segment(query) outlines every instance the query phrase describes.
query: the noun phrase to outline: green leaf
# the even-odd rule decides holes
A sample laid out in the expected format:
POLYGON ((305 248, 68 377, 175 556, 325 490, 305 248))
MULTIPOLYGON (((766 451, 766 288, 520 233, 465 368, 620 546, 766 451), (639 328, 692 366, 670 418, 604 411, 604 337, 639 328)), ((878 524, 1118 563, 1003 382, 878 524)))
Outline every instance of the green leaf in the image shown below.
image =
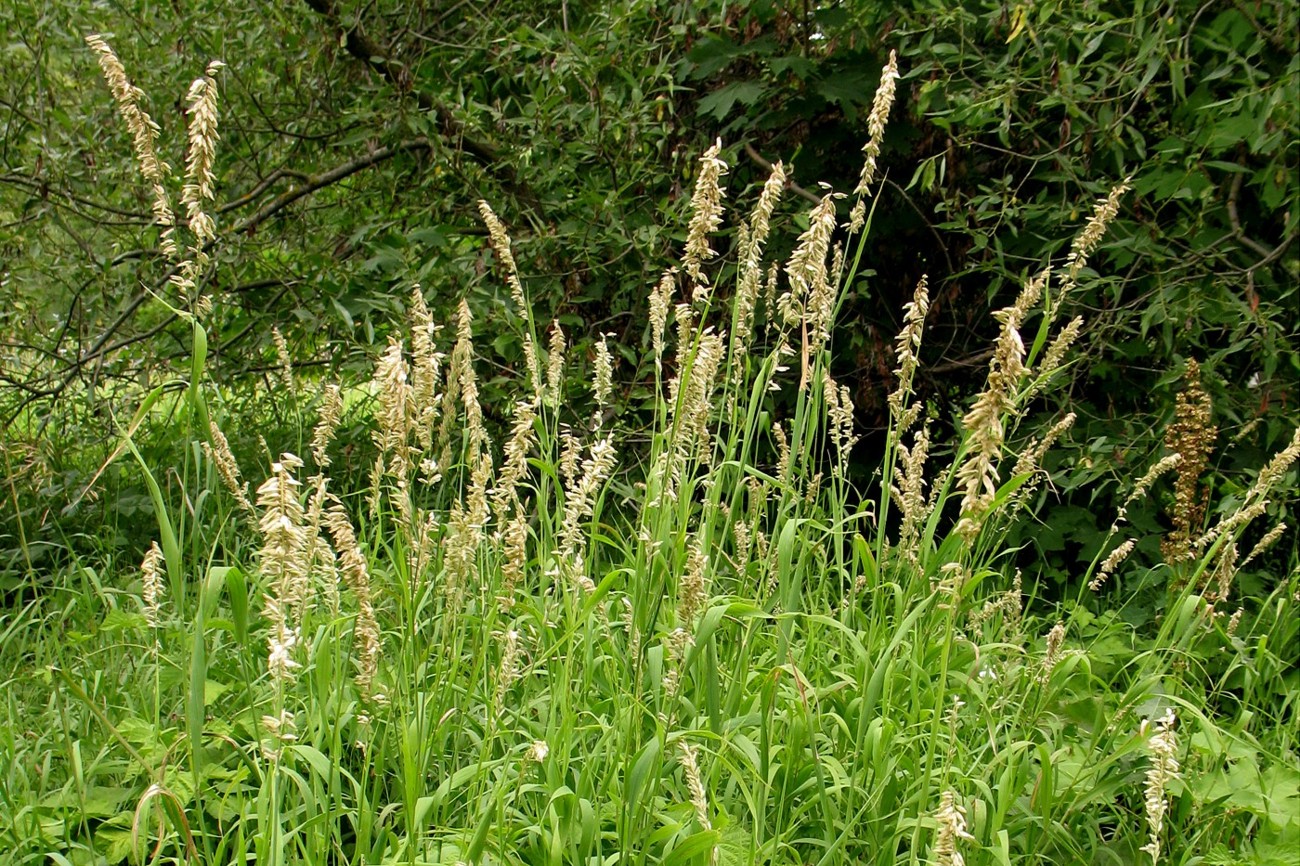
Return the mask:
POLYGON ((701 98, 697 105, 697 115, 711 117, 715 120, 722 121, 730 114, 733 107, 738 103, 744 106, 750 106, 761 100, 766 92, 766 86, 757 81, 739 81, 727 85, 701 98))

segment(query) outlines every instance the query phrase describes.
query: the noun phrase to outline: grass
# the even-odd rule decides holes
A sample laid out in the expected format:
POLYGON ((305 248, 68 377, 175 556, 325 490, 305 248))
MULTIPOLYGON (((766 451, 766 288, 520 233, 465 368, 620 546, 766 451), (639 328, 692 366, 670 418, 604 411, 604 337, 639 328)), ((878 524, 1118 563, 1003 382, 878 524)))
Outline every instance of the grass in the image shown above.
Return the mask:
MULTIPOLYGON (((1102 201, 1060 268, 1031 275, 1015 304, 1002 311, 987 383, 950 442, 934 442, 909 389, 926 316, 923 283, 907 315, 880 485, 858 491, 845 469, 854 441, 851 400, 828 369, 838 287, 852 282, 870 224, 870 177, 851 226, 838 225, 833 195, 812 209, 793 255, 771 278, 761 251, 783 182, 776 176, 745 224, 737 262, 719 262, 708 246, 720 219, 725 166, 716 147, 703 157, 685 257, 652 292, 648 358, 657 397, 651 443, 642 455, 623 452, 599 371, 594 395, 577 394, 563 336, 533 321, 500 220, 483 208, 527 356, 508 439, 490 442, 477 400, 473 323, 465 306, 441 343, 417 286, 411 294, 407 338, 391 342, 368 389, 346 382, 349 421, 368 420, 379 459, 364 490, 333 492, 330 477, 341 396, 299 381, 324 420, 294 440, 305 456, 277 455, 244 509, 229 459, 209 424, 234 416, 206 403, 202 298, 187 293, 196 357, 174 435, 199 444, 184 467, 152 467, 123 439, 151 485, 163 557, 156 578, 120 563, 74 563, 48 591, 4 611, 0 629, 8 723, 0 729, 0 858, 12 863, 505 864, 1192 863, 1285 862, 1300 835, 1295 666, 1297 575, 1232 614, 1238 540, 1292 481, 1300 437, 1230 501, 1200 515, 1182 553, 1146 572, 1100 554, 1072 600, 1048 603, 1005 540, 1043 480, 1041 443, 1016 429, 1037 398, 1061 380, 1071 336, 1058 315, 1123 192, 1102 201), (1141 580, 1164 585, 1159 625, 1146 631, 1124 620, 1125 588, 1141 580)), ((1118 518, 1106 555, 1137 532, 1118 518)))

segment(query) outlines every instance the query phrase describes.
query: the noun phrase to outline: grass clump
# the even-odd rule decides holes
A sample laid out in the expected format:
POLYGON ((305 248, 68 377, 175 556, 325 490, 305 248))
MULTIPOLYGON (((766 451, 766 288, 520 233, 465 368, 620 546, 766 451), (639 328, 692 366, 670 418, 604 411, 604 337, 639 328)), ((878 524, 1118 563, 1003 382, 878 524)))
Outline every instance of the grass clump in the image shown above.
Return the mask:
MULTIPOLYGON (((1043 479, 1042 458, 1071 425, 1068 415, 1036 439, 1018 430, 1034 400, 1058 382, 1082 323, 1058 321, 1094 247, 1122 205, 1123 183, 1097 205, 1060 269, 1043 266, 1001 312, 986 380, 951 441, 938 442, 913 388, 930 300, 924 279, 904 312, 879 481, 860 491, 846 468, 856 442, 852 401, 829 367, 840 288, 854 281, 870 223, 876 159, 898 72, 891 57, 870 119, 867 164, 844 225, 834 192, 813 206, 788 260, 763 256, 786 179, 779 164, 740 227, 737 262, 712 248, 725 217, 721 145, 703 154, 683 256, 649 293, 647 366, 657 398, 648 448, 629 454, 609 406, 613 359, 598 350, 590 400, 570 394, 566 334, 534 320, 502 220, 481 204, 503 285, 522 332, 525 359, 506 439, 494 443, 483 419, 469 306, 442 329, 414 287, 406 337, 393 336, 367 384, 314 385, 320 423, 304 435, 309 460, 282 451, 250 499, 215 412, 208 424, 201 361, 193 367, 187 436, 207 446, 183 472, 184 504, 153 490, 163 543, 146 557, 142 584, 122 589, 83 565, 81 591, 9 612, 0 650, 41 682, 9 683, 0 840, 15 862, 518 864, 1174 863, 1242 842, 1277 847, 1298 834, 1293 697, 1276 698, 1295 633, 1295 578, 1229 621, 1220 617, 1241 537, 1294 470, 1300 433, 1235 505, 1177 523, 1181 554, 1169 563, 1164 616, 1146 635, 1110 610, 1109 582, 1124 578, 1127 537, 1078 580, 1099 593, 1049 605, 1005 538, 1043 479), (376 458, 365 490, 332 489, 333 431, 347 414, 370 421, 376 458), (55 638, 61 619, 99 625, 72 645, 55 638)), ((191 153, 192 202, 210 197, 210 155, 191 153)), ((177 291, 198 307, 202 267, 177 291)), ((206 224, 189 217, 197 263, 206 224)))

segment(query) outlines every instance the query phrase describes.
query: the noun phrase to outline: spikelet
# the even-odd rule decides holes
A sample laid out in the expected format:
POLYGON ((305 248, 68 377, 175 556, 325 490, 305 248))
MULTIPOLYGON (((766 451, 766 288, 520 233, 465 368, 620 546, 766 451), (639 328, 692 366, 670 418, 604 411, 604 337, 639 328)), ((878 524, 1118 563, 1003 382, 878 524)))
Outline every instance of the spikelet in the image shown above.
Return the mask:
POLYGON ((153 540, 141 563, 142 596, 145 619, 151 628, 157 628, 160 621, 160 601, 163 590, 162 576, 163 554, 157 542, 153 540))
POLYGON ((204 451, 217 469, 219 478, 241 508, 247 512, 252 513, 254 508, 247 494, 247 485, 242 480, 238 466, 227 439, 215 423, 210 421, 209 425, 210 441, 203 444, 204 451))
POLYGON ((826 195, 809 213, 809 228, 801 234, 796 247, 785 268, 791 288, 777 300, 777 306, 787 325, 805 325, 807 329, 804 362, 804 375, 800 387, 806 387, 809 355, 816 354, 829 339, 829 330, 834 307, 835 292, 830 280, 827 259, 836 222, 833 195, 826 195))
MULTIPOLYGON (((337 559, 333 550, 323 537, 321 531, 325 508, 329 495, 327 491, 328 479, 322 472, 310 478, 313 489, 306 512, 304 524, 304 559, 310 575, 315 576, 330 612, 335 615, 339 608, 337 559)), ((295 618, 301 617, 307 601, 306 597, 299 600, 300 608, 294 611, 295 618)))
POLYGON ((691 215, 682 265, 684 271, 694 282, 693 301, 697 303, 707 299, 709 291, 701 266, 716 255, 709 245, 709 235, 720 226, 723 211, 722 200, 726 192, 719 185, 720 178, 726 174, 728 169, 726 162, 720 159, 721 143, 719 138, 700 159, 700 169, 695 185, 690 205, 691 215))
POLYGON ((123 119, 132 137, 134 150, 141 174, 150 187, 152 195, 151 204, 155 222, 163 228, 159 244, 167 258, 175 260, 178 252, 174 238, 175 216, 163 183, 170 174, 171 168, 158 157, 155 145, 161 129, 139 105, 143 92, 129 82, 122 63, 101 35, 93 34, 84 38, 89 47, 98 54, 98 62, 123 119))
POLYGON ((1046 684, 1050 679, 1052 673, 1063 657, 1063 649, 1066 632, 1066 625, 1062 622, 1058 622, 1048 633, 1045 640, 1045 650, 1041 669, 1037 679, 1042 684, 1046 684))
POLYGON ((515 405, 511 435, 504 447, 503 463, 495 487, 491 493, 492 509, 499 524, 505 522, 512 509, 519 510, 522 505, 519 487, 528 470, 527 459, 536 441, 535 421, 536 417, 536 404, 532 401, 519 401, 515 405))
POLYGON ((823 389, 832 440, 835 446, 837 458, 832 470, 834 477, 842 478, 846 471, 850 452, 860 439, 854 432, 853 406, 851 390, 846 386, 839 386, 832 378, 828 370, 823 370, 823 389))
POLYGON ((612 441, 608 438, 602 438, 592 445, 588 456, 582 463, 581 470, 575 484, 566 485, 564 492, 564 512, 559 534, 558 556, 562 567, 579 587, 586 588, 581 579, 586 577, 583 559, 585 544, 581 523, 592 515, 596 498, 602 486, 615 467, 616 457, 612 441))
POLYGON ((267 583, 266 611, 270 626, 268 668, 273 680, 290 680, 299 664, 292 656, 299 637, 291 619, 292 611, 302 608, 306 593, 308 569, 303 507, 298 497, 299 482, 293 477, 292 471, 302 466, 301 460, 291 453, 285 453, 271 468, 271 473, 257 491, 257 503, 263 510, 259 525, 263 541, 259 556, 260 569, 267 583))
POLYGON ((335 383, 326 386, 322 394, 317 423, 314 429, 311 445, 314 460, 317 467, 322 471, 329 467, 331 459, 327 450, 335 435, 342 416, 343 404, 341 388, 335 383))
POLYGON ((408 367, 400 337, 390 336, 388 347, 376 365, 373 381, 379 407, 376 413, 377 427, 374 437, 379 450, 379 462, 372 483, 376 491, 380 488, 383 474, 391 477, 400 488, 405 486, 411 463, 410 436, 413 406, 408 367))
POLYGON ((366 559, 362 553, 349 517, 341 504, 335 503, 326 514, 325 523, 339 553, 342 575, 357 604, 357 612, 354 628, 354 642, 358 660, 358 667, 355 679, 358 690, 365 699, 375 698, 373 689, 380 653, 380 632, 374 609, 370 578, 366 559))
POLYGON ((505 272, 506 281, 518 314, 530 318, 530 309, 527 304, 511 248, 511 240, 505 227, 485 200, 479 200, 478 205, 481 217, 488 231, 491 245, 505 272))
POLYGON ((1292 465, 1300 458, 1300 428, 1296 428, 1289 444, 1275 455, 1261 470, 1246 494, 1240 507, 1234 512, 1224 517, 1208 532, 1196 542, 1196 546, 1202 549, 1220 537, 1246 525, 1265 512, 1268 503, 1266 498, 1292 465))
POLYGON ((510 629, 505 636, 505 640, 498 672, 493 703, 496 712, 499 716, 503 710, 508 691, 519 676, 520 634, 516 629, 510 629))
POLYGON ((600 333, 595 349, 594 373, 592 390, 597 409, 596 414, 596 425, 599 425, 603 411, 608 405, 612 389, 613 362, 607 343, 608 334, 600 333))
POLYGON ((1089 584, 1089 589, 1094 592, 1099 592, 1108 579, 1125 560, 1137 544, 1135 539, 1128 539, 1110 552, 1102 563, 1095 578, 1089 584))
MULTIPOLYGON (((754 316, 762 285, 762 261, 763 251, 770 228, 770 219, 785 187, 786 176, 783 164, 777 161, 765 183, 748 225, 742 225, 740 256, 739 282, 734 303, 734 322, 732 338, 732 355, 739 356, 746 354, 754 325, 754 316)), ((737 376, 741 372, 738 365, 737 376)))
POLYGON ((179 263, 176 273, 168 278, 200 318, 211 309, 211 300, 200 296, 198 282, 209 261, 207 248, 215 239, 215 222, 204 206, 214 198, 212 167, 217 139, 217 88, 213 76, 225 65, 219 61, 211 61, 205 75, 193 81, 187 95, 189 122, 187 131, 189 144, 185 178, 181 194, 190 233, 190 242, 185 259, 179 263))
POLYGON ((514 596, 516 589, 523 580, 527 559, 528 517, 522 512, 515 512, 503 532, 501 572, 502 577, 501 590, 498 603, 503 611, 509 611, 515 603, 514 596))
POLYGON ((564 332, 559 322, 555 320, 552 324, 548 347, 545 400, 545 405, 553 409, 558 410, 562 404, 563 396, 564 374, 566 343, 564 332))
POLYGON ((697 753, 694 747, 684 740, 678 740, 679 760, 683 769, 683 773, 696 818, 702 829, 707 830, 711 829, 707 797, 698 763, 697 753))
POLYGON ((868 119, 868 142, 863 146, 864 161, 859 180, 854 192, 859 198, 850 215, 850 230, 855 233, 861 230, 865 220, 865 206, 864 197, 868 196, 877 172, 877 161, 879 157, 884 132, 895 96, 896 86, 899 75, 895 50, 891 50, 888 61, 883 70, 868 119))
POLYGON ((1150 467, 1139 480, 1118 511, 1115 522, 1112 526, 1111 531, 1116 532, 1120 523, 1126 520, 1128 506, 1139 499, 1146 495, 1150 488, 1159 478, 1179 465, 1183 459, 1181 454, 1175 453, 1165 456, 1150 467))
POLYGON ((787 435, 781 422, 773 422, 772 429, 773 436, 776 442, 777 452, 776 477, 779 483, 784 483, 788 480, 791 468, 791 449, 787 435))
MULTIPOLYGON (((433 430, 439 409, 439 393, 444 355, 437 351, 435 341, 439 328, 435 323, 425 301, 422 288, 418 284, 412 287, 408 315, 412 349, 411 380, 411 392, 414 434, 419 448, 427 455, 433 450, 433 430)), ((436 473, 436 467, 430 466, 426 478, 436 473)))
POLYGON ((1276 543, 1288 528, 1286 523, 1279 523, 1258 540, 1239 567, 1243 569, 1255 559, 1264 553, 1276 543))
POLYGON ((900 437, 914 422, 919 412, 919 407, 909 407, 908 402, 912 392, 912 385, 919 362, 919 350, 922 343, 924 323, 929 309, 928 276, 922 275, 915 289, 913 299, 904 306, 904 324, 895 341, 895 352, 897 365, 894 371, 898 384, 896 390, 889 395, 888 402, 894 418, 893 436, 900 437))
POLYGON ((1077 340, 1085 322, 1081 316, 1076 316, 1060 331, 1049 346, 1039 367, 1039 378, 1043 381, 1060 367, 1065 355, 1077 340))
MULTIPOLYGON (((1163 717, 1154 723, 1155 732, 1147 738, 1147 749, 1152 759, 1146 774, 1144 800, 1148 828, 1149 840, 1140 850, 1150 854, 1153 866, 1159 862, 1164 819, 1168 806, 1165 794, 1168 784, 1178 776, 1177 743, 1175 731, 1176 718, 1173 709, 1169 707, 1163 717)), ((1142 734, 1146 734, 1152 724, 1148 719, 1142 723, 1142 734)))
POLYGON ((217 87, 213 76, 225 65, 220 61, 211 61, 205 75, 193 81, 187 95, 189 121, 187 130, 189 143, 186 168, 186 182, 182 188, 181 199, 186 208, 188 225, 193 236, 193 253, 201 255, 201 248, 215 238, 215 226, 210 215, 204 211, 204 202, 214 199, 214 176, 212 171, 218 134, 217 87))
POLYGON ((964 857, 958 849, 958 841, 974 839, 967 831, 965 809, 957 804, 954 792, 946 789, 941 796, 940 807, 934 816, 938 827, 933 853, 935 866, 964 866, 964 857))
POLYGON ((276 354, 279 367, 278 372, 280 384, 290 396, 296 392, 296 383, 294 378, 292 357, 285 337, 277 326, 272 327, 272 339, 276 354))
POLYGON ((705 606, 708 594, 708 557, 703 548, 703 539, 697 534, 695 539, 688 552, 686 566, 678 587, 678 602, 677 619, 679 627, 687 631, 688 636, 693 633, 696 619, 705 606))
POLYGON ((795 250, 785 266, 785 272, 789 280, 789 289, 777 299, 776 304, 786 324, 791 326, 798 325, 806 316, 806 306, 810 295, 828 282, 827 259, 835 226, 835 209, 832 195, 826 195, 808 214, 809 227, 799 237, 795 250))
POLYGON ((1041 470, 1042 460, 1055 444, 1073 425, 1076 419, 1075 413, 1071 412, 1056 422, 1046 433, 1041 440, 1035 438, 1030 440, 1022 451, 1013 469, 1012 476, 1030 476, 1015 493, 1015 508, 1019 509, 1024 506, 1036 491, 1046 473, 1041 470))
POLYGON ((435 471, 442 474, 451 466, 453 455, 452 433, 460 416, 456 405, 459 401, 464 407, 464 428, 467 433, 469 449, 468 458, 472 472, 478 457, 486 452, 489 442, 478 397, 477 380, 473 366, 472 314, 466 301, 462 299, 458 307, 457 326, 457 338, 450 357, 448 376, 441 402, 441 420, 438 437, 438 457, 435 463, 435 471))
POLYGON ((1128 178, 1110 191, 1106 198, 1096 203, 1090 220, 1076 237, 1073 242, 1065 263, 1064 272, 1054 304, 1049 308, 1049 316, 1054 315, 1062 300, 1077 284, 1080 273, 1087 264, 1088 258, 1105 234, 1109 225, 1118 213, 1120 199, 1130 188, 1128 178))
POLYGON ((664 347, 664 339, 669 311, 672 307, 672 299, 676 276, 676 268, 669 268, 663 275, 649 295, 648 304, 648 315, 651 331, 652 344, 655 355, 656 368, 661 370, 664 347))
POLYGON ((929 517, 929 510, 925 496, 925 469, 930 443, 928 422, 916 435, 910 448, 900 442, 896 444, 898 459, 893 469, 894 475, 891 492, 900 511, 901 521, 897 549, 904 558, 919 570, 918 546, 922 528, 929 517))
POLYGON ((967 455, 957 474, 958 485, 962 491, 961 516, 955 530, 970 542, 974 539, 995 496, 998 478, 996 463, 1001 455, 1005 432, 1005 420, 1015 408, 1015 390, 1024 372, 1023 360, 1025 348, 1019 332, 1020 325, 1041 296, 1048 280, 1048 272, 1044 271, 1027 282, 1013 305, 994 314, 1001 328, 992 359, 985 388, 963 420, 967 438, 967 455))

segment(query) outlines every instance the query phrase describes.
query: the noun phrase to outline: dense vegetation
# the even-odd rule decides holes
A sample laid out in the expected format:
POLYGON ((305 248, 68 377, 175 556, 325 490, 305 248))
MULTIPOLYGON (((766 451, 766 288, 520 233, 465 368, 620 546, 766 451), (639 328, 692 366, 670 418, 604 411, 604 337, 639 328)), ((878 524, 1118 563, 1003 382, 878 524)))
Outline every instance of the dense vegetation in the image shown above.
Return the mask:
POLYGON ((1300 558, 1291 498, 1298 479, 1297 10, 1290 4, 1030 5, 920 0, 909 5, 619 4, 210 4, 91 7, 69 2, 5 6, 2 282, 0 633, 7 719, 0 737, 0 863, 1300 863, 1300 558))

